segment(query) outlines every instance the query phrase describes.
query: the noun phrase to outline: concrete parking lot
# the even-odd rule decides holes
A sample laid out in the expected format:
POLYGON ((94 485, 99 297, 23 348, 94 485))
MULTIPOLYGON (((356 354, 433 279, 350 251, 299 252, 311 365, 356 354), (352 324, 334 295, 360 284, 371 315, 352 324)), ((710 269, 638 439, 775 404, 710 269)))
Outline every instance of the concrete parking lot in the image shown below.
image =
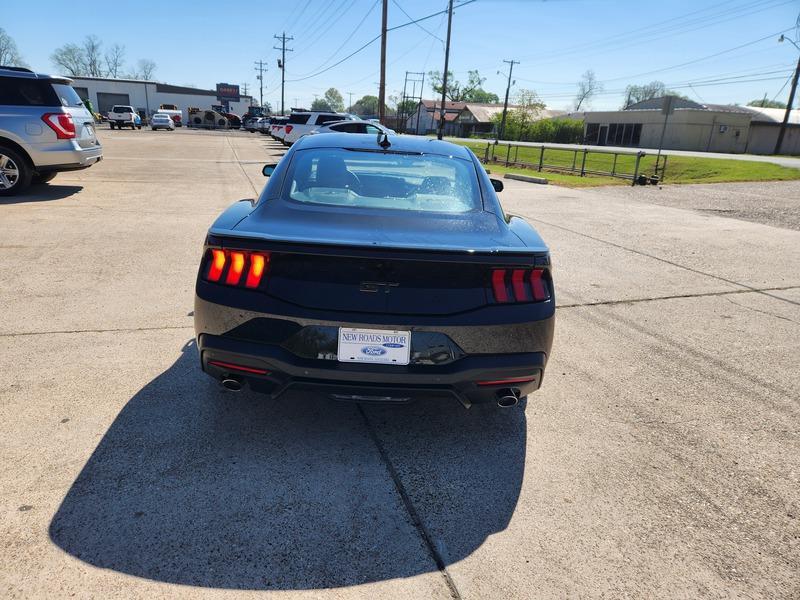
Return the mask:
POLYGON ((106 159, 94 168, 60 176, 23 197, 1 200, 0 353, 0 594, 4 597, 175 597, 260 596, 269 591, 286 598, 798 598, 800 589, 800 231, 631 197, 632 192, 576 190, 508 181, 501 197, 507 210, 529 218, 552 247, 558 303, 555 345, 542 390, 528 398, 526 409, 464 408, 455 403, 419 403, 406 407, 361 407, 297 394, 270 401, 248 392, 229 394, 200 372, 192 337, 193 286, 205 230, 221 209, 262 189, 261 165, 284 150, 258 133, 100 131, 106 159))

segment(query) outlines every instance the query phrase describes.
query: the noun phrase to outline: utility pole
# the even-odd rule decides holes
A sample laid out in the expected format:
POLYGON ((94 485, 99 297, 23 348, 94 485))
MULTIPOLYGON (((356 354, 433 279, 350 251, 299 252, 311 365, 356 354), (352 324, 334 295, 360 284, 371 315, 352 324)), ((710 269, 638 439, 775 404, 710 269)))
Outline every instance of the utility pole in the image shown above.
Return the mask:
POLYGON ((404 119, 406 95, 407 85, 409 72, 406 70, 405 75, 404 84, 401 101, 398 107, 397 116, 398 116, 397 125, 401 133, 405 133, 405 126, 401 130, 399 126, 401 122, 405 125, 405 119, 404 119))
POLYGON ((784 138, 791 112, 800 76, 800 57, 798 57, 798 63, 793 78, 789 97, 783 120, 778 135, 774 151, 774 154, 780 154, 782 143, 784 138))
POLYGON ((388 0, 383 0, 382 5, 381 47, 380 72, 380 79, 378 101, 378 110, 379 122, 383 124, 385 119, 385 98, 386 76, 386 54, 387 34, 388 0))
MULTIPOLYGON (((258 73, 257 78, 260 83, 260 106, 263 107, 263 72, 267 70, 266 66, 262 60, 258 60, 260 61, 255 61, 255 69, 258 73)), ((245 83, 245 89, 246 85, 245 83)), ((246 95, 246 89, 245 90, 246 95)))
POLYGON ((448 24, 446 40, 444 72, 442 86, 442 94, 439 125, 437 134, 437 138, 441 140, 443 136, 446 109, 445 108, 447 86, 449 62, 449 58, 451 35, 451 30, 453 7, 453 0, 449 0, 448 7, 448 24))
POLYGON ((351 111, 352 109, 352 99, 353 93, 351 92, 347 92, 349 97, 348 111, 351 111))
POLYGON ((507 110, 512 77, 513 68, 514 64, 519 64, 519 61, 511 60, 503 60, 504 63, 510 64, 510 70, 509 68, 507 87, 505 95, 504 105, 500 128, 497 139, 502 139, 505 127, 507 115, 507 110))
POLYGON ((281 47, 272 47, 277 50, 281 50, 282 55, 278 62, 278 66, 281 71, 281 115, 285 115, 285 61, 286 51, 293 51, 293 49, 286 49, 286 42, 295 39, 292 37, 287 37, 284 30, 281 36, 274 35, 275 38, 281 41, 281 47))

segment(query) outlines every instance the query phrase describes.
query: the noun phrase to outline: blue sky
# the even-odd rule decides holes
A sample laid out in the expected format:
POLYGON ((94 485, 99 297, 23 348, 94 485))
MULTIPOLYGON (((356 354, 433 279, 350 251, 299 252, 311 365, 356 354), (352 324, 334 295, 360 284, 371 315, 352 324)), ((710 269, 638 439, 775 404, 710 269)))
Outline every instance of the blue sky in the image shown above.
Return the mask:
MULTIPOLYGON (((503 58, 520 60, 514 69, 516 88, 534 89, 551 108, 569 108, 581 73, 592 68, 606 90, 591 102, 591 109, 619 108, 626 84, 660 80, 695 100, 713 103, 742 103, 765 96, 787 101, 788 81, 799 54, 791 44, 776 42, 781 31, 795 38, 800 0, 639 0, 477 0, 454 11, 450 64, 456 79, 465 80, 468 70, 477 68, 487 79, 483 88, 503 96, 505 85, 503 58)), ((216 82, 245 83, 259 95, 253 61, 263 58, 269 67, 264 77, 265 99, 275 105, 281 94, 274 35, 285 29, 294 52, 287 53, 286 105, 307 105, 331 86, 340 90, 346 100, 378 92, 380 46, 379 40, 337 67, 314 75, 350 54, 380 33, 380 0, 301 0, 240 3, 236 13, 217 8, 230 3, 201 1, 153 6, 120 0, 90 10, 64 10, 63 1, 38 0, 35 20, 22 10, 4 12, 1 26, 14 38, 24 59, 37 71, 56 72, 48 57, 56 47, 94 33, 108 46, 116 42, 125 45, 128 64, 145 57, 157 62, 156 80, 212 88, 216 82), (135 19, 109 19, 109 12, 136 14, 135 19)), ((442 15, 390 32, 388 40, 387 94, 401 94, 405 71, 442 70, 444 59, 446 17, 442 15)), ((389 0, 389 27, 409 22, 399 7, 416 19, 446 8, 447 0, 389 0)), ((425 97, 433 97, 426 82, 425 97)))

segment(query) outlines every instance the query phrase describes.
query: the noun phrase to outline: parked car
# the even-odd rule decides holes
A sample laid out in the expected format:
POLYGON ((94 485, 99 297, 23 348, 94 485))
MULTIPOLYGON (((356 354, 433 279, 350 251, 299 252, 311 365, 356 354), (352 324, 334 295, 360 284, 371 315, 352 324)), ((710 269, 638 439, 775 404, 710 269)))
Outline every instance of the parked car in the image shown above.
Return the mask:
POLYGON ((68 78, 37 74, 26 68, 0 66, 0 185, 0 196, 9 196, 21 193, 32 183, 44 183, 51 180, 58 172, 87 168, 102 160, 103 150, 96 136, 93 116, 86 108, 71 85, 72 81, 68 78))
POLYGON ((267 134, 269 131, 271 122, 271 118, 267 117, 261 117, 257 119, 256 128, 257 131, 263 134, 267 134))
POLYGON ((174 104, 161 104, 159 107, 158 113, 166 114, 170 116, 174 123, 176 127, 181 127, 183 123, 182 122, 182 111, 174 104))
POLYGON ((284 145, 291 145, 301 137, 317 127, 325 125, 329 123, 346 120, 360 120, 357 116, 344 113, 324 112, 302 111, 297 111, 290 114, 284 129, 284 136, 281 138, 284 145))
POLYGON ((379 134, 396 135, 395 131, 380 124, 373 122, 348 120, 350 121, 337 121, 314 129, 308 134, 334 133, 352 133, 369 134, 374 135, 379 134))
POLYGON ((270 134, 274 140, 282 140, 286 133, 283 129, 286 124, 289 120, 289 117, 273 117, 270 126, 270 134))
POLYGON ((468 408, 473 402, 492 402, 509 407, 540 387, 553 340, 555 301, 548 248, 533 227, 521 218, 505 214, 496 196, 503 182, 491 180, 471 150, 447 142, 403 136, 340 134, 303 136, 277 164, 263 167, 269 180, 258 201, 240 201, 223 212, 208 231, 196 284, 194 322, 201 369, 228 389, 239 390, 243 385, 277 396, 288 390, 314 390, 343 401, 397 403, 434 397, 455 398, 468 408))
POLYGON ((174 131, 176 126, 173 119, 169 114, 158 112, 153 115, 150 120, 151 129, 154 131, 160 129, 165 129, 169 131, 174 131))
POLYGON ((115 105, 109 113, 108 117, 111 129, 118 128, 129 127, 132 129, 141 129, 141 118, 133 107, 128 105, 115 105))
POLYGON ((261 117, 248 116, 243 120, 242 124, 242 128, 252 133, 258 131, 256 126, 261 118, 261 117))

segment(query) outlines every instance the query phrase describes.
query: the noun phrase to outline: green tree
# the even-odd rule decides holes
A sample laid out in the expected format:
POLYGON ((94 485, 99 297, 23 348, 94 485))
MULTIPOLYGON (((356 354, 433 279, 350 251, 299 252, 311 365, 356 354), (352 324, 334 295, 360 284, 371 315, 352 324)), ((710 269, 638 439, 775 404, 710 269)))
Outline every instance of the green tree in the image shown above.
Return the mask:
POLYGON ((329 109, 338 112, 342 112, 344 109, 344 105, 343 98, 341 94, 337 89, 332 87, 325 92, 323 96, 324 100, 328 103, 329 109))
MULTIPOLYGON (((499 98, 496 94, 483 90, 481 87, 487 78, 482 78, 477 70, 472 70, 468 72, 468 81, 464 84, 454 79, 452 72, 448 71, 447 91, 445 95, 448 100, 456 102, 464 102, 495 103, 499 102, 499 98)), ((430 71, 428 74, 432 88, 438 99, 442 96, 443 82, 441 71, 430 71)))
MULTIPOLYGON (((520 89, 515 99, 516 106, 508 111, 502 139, 511 140, 528 140, 531 134, 533 124, 538 120, 545 105, 534 90, 520 89)), ((501 111, 492 118, 495 123, 495 130, 499 132, 502 116, 501 111)))
POLYGON ((643 101, 668 95, 675 96, 680 98, 687 99, 686 96, 676 91, 667 89, 664 83, 656 80, 647 84, 639 85, 628 85, 625 92, 626 100, 623 109, 629 106, 643 101))
POLYGON ((355 102, 352 108, 352 112, 361 116, 369 115, 370 116, 378 114, 378 96, 366 95, 362 97, 362 98, 355 102))
POLYGON ((27 66, 19 52, 15 41, 0 27, 0 65, 13 66, 27 66))
POLYGON ((785 109, 787 105, 781 101, 773 100, 768 100, 765 98, 763 99, 753 100, 747 103, 747 106, 773 108, 785 109))
POLYGON ((323 112, 332 110, 330 106, 327 101, 324 97, 320 98, 316 98, 312 103, 310 109, 313 111, 321 111, 323 112))

